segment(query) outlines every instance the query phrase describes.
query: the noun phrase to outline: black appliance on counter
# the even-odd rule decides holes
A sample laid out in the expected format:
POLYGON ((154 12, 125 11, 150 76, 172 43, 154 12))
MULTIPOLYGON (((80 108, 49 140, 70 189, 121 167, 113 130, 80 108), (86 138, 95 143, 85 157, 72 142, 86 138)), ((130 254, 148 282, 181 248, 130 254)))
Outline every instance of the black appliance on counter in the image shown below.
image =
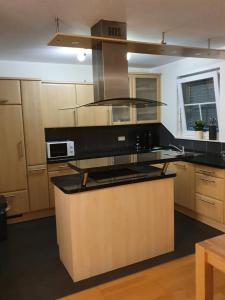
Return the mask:
POLYGON ((153 139, 151 131, 147 130, 142 133, 136 135, 136 140, 135 147, 137 151, 142 150, 149 150, 153 148, 154 147, 153 143, 153 139))

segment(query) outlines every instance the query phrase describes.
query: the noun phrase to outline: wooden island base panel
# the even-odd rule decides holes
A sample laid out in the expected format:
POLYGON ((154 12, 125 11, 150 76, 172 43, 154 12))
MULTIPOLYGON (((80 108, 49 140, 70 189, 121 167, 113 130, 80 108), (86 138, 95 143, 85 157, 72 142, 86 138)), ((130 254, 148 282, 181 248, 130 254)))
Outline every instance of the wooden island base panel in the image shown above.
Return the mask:
POLYGON ((65 194, 59 188, 55 187, 56 212, 57 236, 60 254, 60 258, 73 280, 75 282, 125 266, 166 253, 174 251, 174 181, 172 177, 159 180, 147 181, 88 191, 71 194, 65 194))

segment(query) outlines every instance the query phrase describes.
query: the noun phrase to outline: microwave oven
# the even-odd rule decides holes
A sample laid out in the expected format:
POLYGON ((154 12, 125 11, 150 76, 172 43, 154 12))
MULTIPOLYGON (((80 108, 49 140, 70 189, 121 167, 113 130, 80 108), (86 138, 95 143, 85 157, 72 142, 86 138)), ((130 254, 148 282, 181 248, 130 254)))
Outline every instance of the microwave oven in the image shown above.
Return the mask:
POLYGON ((48 159, 56 158, 60 158, 73 157, 75 154, 75 150, 74 141, 51 141, 53 142, 48 142, 46 143, 47 149, 47 155, 48 159))

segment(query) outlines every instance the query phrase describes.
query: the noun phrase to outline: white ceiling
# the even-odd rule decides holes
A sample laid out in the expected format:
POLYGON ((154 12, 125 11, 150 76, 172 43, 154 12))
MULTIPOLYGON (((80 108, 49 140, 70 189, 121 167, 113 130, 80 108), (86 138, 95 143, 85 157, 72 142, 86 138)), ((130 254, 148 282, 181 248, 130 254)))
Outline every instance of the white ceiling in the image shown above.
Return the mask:
MULTIPOLYGON (((207 47, 207 39, 212 38, 211 43, 213 48, 220 48, 225 46, 225 0, 129 0, 84 0, 80 1, 76 0, 18 0, 10 1, 0 0, 0 59, 7 60, 18 60, 63 63, 78 63, 74 54, 52 47, 46 46, 55 31, 54 17, 57 16, 62 20, 60 24, 60 31, 68 33, 85 34, 90 34, 90 27, 100 19, 123 21, 127 22, 128 35, 128 39, 153 42, 161 42, 161 32, 166 31, 166 40, 168 44, 190 45, 203 47, 207 47)), ((177 58, 133 54, 128 66, 137 67, 152 67, 170 62, 177 58)), ((90 54, 84 64, 91 63, 90 54)))

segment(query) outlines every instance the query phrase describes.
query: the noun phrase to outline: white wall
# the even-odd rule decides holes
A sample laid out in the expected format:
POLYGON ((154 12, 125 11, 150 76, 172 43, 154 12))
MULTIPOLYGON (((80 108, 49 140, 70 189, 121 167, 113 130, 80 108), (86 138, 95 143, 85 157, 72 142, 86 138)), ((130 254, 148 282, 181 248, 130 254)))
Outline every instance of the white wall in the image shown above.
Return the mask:
MULTIPOLYGON (((92 65, 79 65, 47 63, 34 62, 14 61, 6 61, 0 60, 0 77, 16 77, 35 78, 39 78, 43 80, 64 81, 87 82, 93 82, 92 71, 92 65)), ((129 72, 147 72, 147 69, 137 68, 129 68, 129 72)))
POLYGON ((220 108, 218 113, 221 121, 220 134, 220 140, 225 142, 225 61, 212 59, 186 58, 160 67, 151 69, 151 71, 157 73, 161 73, 161 98, 163 102, 167 103, 167 106, 162 108, 162 123, 169 129, 172 134, 176 136, 177 134, 178 113, 177 112, 178 102, 176 81, 178 76, 185 75, 196 72, 203 71, 214 68, 220 68, 220 108))

